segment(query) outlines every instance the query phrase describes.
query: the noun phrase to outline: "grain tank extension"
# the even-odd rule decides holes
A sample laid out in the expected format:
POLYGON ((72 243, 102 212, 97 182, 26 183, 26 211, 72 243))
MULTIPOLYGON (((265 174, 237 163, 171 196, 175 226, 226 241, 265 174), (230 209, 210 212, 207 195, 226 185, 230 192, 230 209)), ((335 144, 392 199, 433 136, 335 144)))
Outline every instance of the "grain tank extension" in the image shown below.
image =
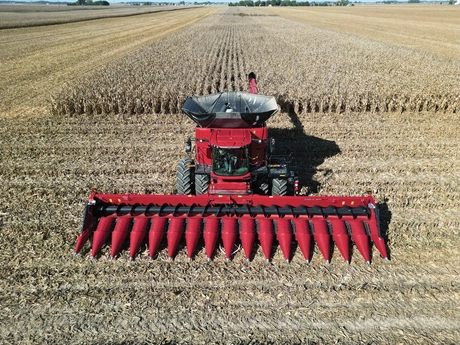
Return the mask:
MULTIPOLYGON (((187 141, 186 149, 190 157, 179 160, 177 171, 177 195, 103 194, 93 191, 86 206, 82 232, 77 239, 75 254, 81 251, 88 239, 92 238, 91 257, 96 257, 106 243, 111 242, 111 258, 116 258, 125 243, 129 242, 130 260, 134 259, 143 243, 147 243, 150 259, 155 257, 163 240, 167 242, 168 257, 172 259, 176 256, 180 242, 185 241, 188 260, 193 258, 201 238, 209 262, 217 248, 221 246, 227 261, 231 260, 237 245, 241 248, 247 261, 251 260, 256 249, 260 247, 266 260, 271 260, 274 245, 278 244, 287 263, 292 257, 291 247, 295 240, 306 262, 311 261, 315 242, 325 261, 330 262, 334 242, 346 262, 350 262, 352 244, 356 247, 366 262, 370 263, 372 242, 383 257, 388 258, 385 244, 380 230, 378 212, 374 198, 369 194, 362 196, 313 196, 299 195, 298 177, 289 165, 289 156, 277 155, 274 139, 269 138, 266 123, 279 109, 274 97, 244 92, 224 92, 202 96, 188 97, 181 110, 196 123, 195 138, 187 141)), ((256 92, 255 79, 250 81, 250 91, 256 92)))

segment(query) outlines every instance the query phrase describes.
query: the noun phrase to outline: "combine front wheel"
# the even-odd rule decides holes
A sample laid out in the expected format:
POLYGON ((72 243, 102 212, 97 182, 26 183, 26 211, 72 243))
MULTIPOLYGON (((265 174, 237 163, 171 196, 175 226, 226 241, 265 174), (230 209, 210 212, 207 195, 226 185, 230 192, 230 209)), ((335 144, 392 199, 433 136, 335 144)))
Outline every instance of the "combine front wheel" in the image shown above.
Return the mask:
POLYGON ((186 158, 181 158, 178 164, 177 173, 177 193, 182 194, 189 195, 193 193, 193 185, 192 187, 193 181, 193 171, 191 167, 193 163, 192 159, 186 158))

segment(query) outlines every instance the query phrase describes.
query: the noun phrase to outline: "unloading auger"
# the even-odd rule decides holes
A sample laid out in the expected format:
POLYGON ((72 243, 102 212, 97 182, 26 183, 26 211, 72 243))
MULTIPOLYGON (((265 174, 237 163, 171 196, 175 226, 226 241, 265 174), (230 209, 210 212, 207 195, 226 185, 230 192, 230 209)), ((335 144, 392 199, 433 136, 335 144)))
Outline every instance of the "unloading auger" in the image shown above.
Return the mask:
POLYGON ((278 111, 278 106, 274 97, 257 94, 255 75, 250 73, 250 92, 223 92, 209 95, 188 97, 181 110, 196 123, 194 146, 191 139, 186 142, 186 151, 195 153, 194 158, 184 158, 179 161, 177 172, 177 195, 103 194, 93 190, 85 209, 82 232, 78 236, 74 255, 81 251, 88 239, 92 237, 91 258, 96 257, 105 243, 111 238, 111 258, 115 258, 129 237, 130 259, 133 260, 144 242, 148 244, 150 259, 155 257, 162 241, 166 237, 168 258, 173 259, 177 253, 179 244, 185 238, 188 260, 193 258, 199 242, 203 238, 207 258, 210 262, 218 243, 222 243, 226 259, 230 262, 236 243, 242 247, 246 260, 251 260, 257 239, 267 262, 271 259, 274 244, 278 243, 286 261, 290 262, 292 242, 296 241, 306 261, 311 262, 314 242, 328 263, 331 259, 332 247, 334 242, 346 262, 350 263, 352 243, 369 264, 371 260, 371 241, 384 258, 388 259, 386 247, 379 224, 379 213, 373 196, 369 193, 363 196, 311 196, 299 195, 299 183, 295 172, 290 170, 289 157, 275 154, 274 140, 268 137, 266 121, 278 111))

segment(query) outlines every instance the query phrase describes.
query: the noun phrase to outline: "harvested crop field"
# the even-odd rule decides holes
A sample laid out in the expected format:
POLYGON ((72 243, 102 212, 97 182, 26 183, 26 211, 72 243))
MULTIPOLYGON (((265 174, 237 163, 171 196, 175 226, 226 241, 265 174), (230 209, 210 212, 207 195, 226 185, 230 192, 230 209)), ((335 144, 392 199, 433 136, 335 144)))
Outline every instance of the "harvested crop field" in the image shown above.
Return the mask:
POLYGON ((164 11, 159 13, 117 18, 110 18, 58 25, 9 29, 1 29, 0 48, 1 60, 0 71, 2 78, 0 85, 0 112, 10 114, 36 114, 35 106, 46 107, 51 95, 65 83, 79 84, 78 78, 82 78, 87 73, 92 73, 111 61, 120 59, 127 54, 137 50, 144 45, 148 45, 167 35, 191 24, 215 12, 215 8, 201 8, 186 9, 179 11, 164 11))
MULTIPOLYGON (((65 63, 73 54, 62 52, 52 79, 45 78, 41 64, 33 71, 46 82, 46 90, 35 91, 40 84, 31 79, 29 92, 25 81, 15 81, 12 71, 7 80, 22 90, 17 97, 2 78, 2 111, 0 117, 0 233, 0 343, 138 344, 142 343, 179 344, 291 344, 356 343, 389 344, 457 344, 460 340, 460 318, 459 247, 460 207, 459 120, 455 96, 460 94, 452 78, 458 77, 459 60, 368 38, 359 37, 249 9, 221 8, 218 13, 206 12, 206 18, 117 54, 97 40, 103 52, 111 57, 108 64, 98 64, 82 73, 65 63), (335 251, 331 264, 326 264, 317 249, 308 265, 296 248, 291 264, 286 264, 278 246, 269 265, 258 248, 251 263, 246 262, 241 252, 227 265, 220 250, 208 265, 202 245, 193 262, 188 262, 183 248, 172 263, 168 261, 164 242, 157 259, 149 261, 145 245, 134 262, 129 262, 126 248, 117 260, 109 260, 109 247, 104 247, 98 260, 89 261, 89 244, 75 259, 72 254, 81 223, 83 206, 94 184, 103 192, 175 193, 175 168, 183 154, 186 137, 193 136, 194 124, 177 111, 185 95, 246 88, 245 75, 252 70, 257 72, 262 93, 275 95, 283 110, 268 123, 271 135, 294 152, 304 193, 315 195, 359 195, 371 186, 381 209, 381 222, 392 260, 384 262, 374 249, 371 266, 366 264, 355 250, 348 266, 335 251), (389 94, 409 96, 401 108, 385 106, 389 94), (257 44, 249 44, 244 32, 258 32, 257 44), (316 59, 339 45, 335 58, 316 59), (434 66, 446 77, 441 80, 427 66, 434 66), (434 94, 433 104, 442 99, 437 108, 425 101, 434 94), (368 51, 366 64, 359 56, 361 51, 368 51), (418 61, 416 65, 404 61, 410 56, 418 61), (387 50, 386 61, 375 58, 387 50), (317 47, 310 57, 305 47, 317 47), (380 98, 377 93, 383 90, 392 90, 380 98), (363 95, 374 95, 365 105, 363 95), (291 54, 301 50, 305 59, 291 54), (66 75, 67 84, 60 79, 60 72, 66 75)), ((148 29, 158 14, 147 14, 148 29)), ((37 60, 45 57, 34 47, 37 60)), ((9 49, 11 64, 18 62, 9 49)))
POLYGON ((173 11, 190 8, 194 6, 132 6, 121 4, 114 4, 109 7, 105 6, 70 6, 53 4, 45 6, 38 4, 16 3, 17 4, 0 3, 0 29, 10 28, 19 28, 43 26, 72 23, 107 18, 118 18, 134 16, 150 13, 169 11, 173 11))
POLYGON ((383 6, 379 5, 363 6, 358 6, 354 8, 337 6, 332 8, 323 7, 271 8, 266 8, 267 13, 276 14, 294 20, 308 23, 312 25, 328 28, 336 31, 387 42, 395 45, 408 47, 433 53, 443 56, 457 58, 460 54, 460 38, 458 34, 460 27, 459 19, 460 15, 459 9, 451 6, 440 6, 436 5, 418 6, 400 4, 400 6, 383 6))

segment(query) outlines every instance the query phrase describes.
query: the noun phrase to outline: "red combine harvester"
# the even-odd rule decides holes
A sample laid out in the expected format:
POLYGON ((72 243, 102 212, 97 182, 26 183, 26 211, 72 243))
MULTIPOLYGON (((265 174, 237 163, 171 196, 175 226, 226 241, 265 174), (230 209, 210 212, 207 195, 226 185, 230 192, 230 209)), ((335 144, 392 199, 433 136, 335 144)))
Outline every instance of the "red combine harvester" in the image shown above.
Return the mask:
MULTIPOLYGON (((299 196, 298 177, 289 169, 289 156, 275 155, 274 140, 269 137, 265 122, 279 110, 274 97, 258 95, 254 75, 250 74, 250 92, 225 92, 209 95, 188 97, 181 110, 196 123, 194 159, 184 158, 179 161, 177 173, 177 195, 100 194, 94 189, 86 206, 82 232, 77 239, 75 254, 79 253, 87 240, 92 236, 92 258, 96 256, 111 236, 111 258, 116 257, 129 236, 130 260, 134 259, 143 242, 147 240, 150 259, 155 256, 162 240, 166 236, 169 258, 173 259, 184 236, 189 260, 194 256, 199 240, 203 238, 207 257, 210 262, 220 238, 227 261, 231 260, 237 242, 243 249, 245 257, 249 261, 257 238, 267 262, 271 259, 273 244, 277 241, 287 263, 292 259, 291 246, 295 239, 307 263, 312 259, 314 241, 327 262, 331 259, 333 241, 346 262, 350 262, 351 243, 354 243, 366 262, 371 262, 371 240, 384 259, 388 258, 385 244, 380 231, 378 212, 374 198, 370 194, 363 196, 299 196)), ((186 152, 193 152, 191 139, 186 142, 186 152)))

